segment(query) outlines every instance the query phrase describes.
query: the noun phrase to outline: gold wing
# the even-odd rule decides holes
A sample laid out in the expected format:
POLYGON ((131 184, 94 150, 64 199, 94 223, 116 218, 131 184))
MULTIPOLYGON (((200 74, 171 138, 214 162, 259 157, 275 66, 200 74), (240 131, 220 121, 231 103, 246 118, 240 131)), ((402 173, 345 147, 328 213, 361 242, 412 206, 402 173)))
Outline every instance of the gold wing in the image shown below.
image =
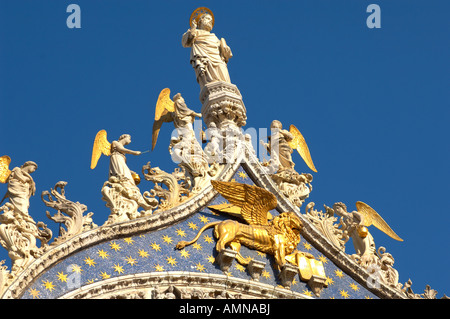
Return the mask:
POLYGON ((392 238, 398 241, 403 241, 390 227, 378 213, 372 208, 368 205, 362 202, 356 202, 357 211, 364 216, 364 220, 363 224, 367 227, 373 225, 377 228, 385 233, 392 238))
MULTIPOLYGON (((240 207, 232 204, 226 203, 222 203, 224 204, 212 205, 207 207, 214 212, 219 212, 226 213, 233 216, 237 217, 242 218, 241 209, 240 207)), ((269 220, 273 219, 273 217, 269 211, 267 214, 267 219, 269 220)))
POLYGON ((300 155, 307 165, 312 171, 317 172, 317 171, 312 160, 309 149, 305 140, 303 136, 300 132, 294 125, 290 125, 290 133, 295 137, 289 142, 289 146, 293 149, 296 149, 300 155))
POLYGON ((100 130, 97 134, 94 141, 91 160, 91 169, 95 168, 102 153, 103 155, 110 156, 111 154, 111 144, 108 142, 107 137, 107 132, 104 130, 100 130))
POLYGON ((9 166, 11 162, 11 158, 9 156, 5 155, 1 157, 0 158, 0 183, 6 183, 11 173, 11 170, 9 170, 9 166))
POLYGON ((175 111, 174 102, 170 98, 170 89, 165 87, 160 93, 156 105, 155 111, 155 115, 152 132, 152 151, 156 144, 159 133, 161 127, 163 122, 169 122, 172 120, 170 114, 175 111))
POLYGON ((214 188, 226 199, 232 204, 240 208, 240 215, 245 221, 251 225, 268 225, 269 211, 277 207, 277 199, 273 194, 259 187, 235 182, 227 182, 215 181, 211 181, 214 188))
POLYGON ((164 88, 160 93, 157 102, 155 110, 155 121, 159 120, 162 116, 168 112, 174 112, 174 103, 170 98, 170 89, 168 88, 164 88))

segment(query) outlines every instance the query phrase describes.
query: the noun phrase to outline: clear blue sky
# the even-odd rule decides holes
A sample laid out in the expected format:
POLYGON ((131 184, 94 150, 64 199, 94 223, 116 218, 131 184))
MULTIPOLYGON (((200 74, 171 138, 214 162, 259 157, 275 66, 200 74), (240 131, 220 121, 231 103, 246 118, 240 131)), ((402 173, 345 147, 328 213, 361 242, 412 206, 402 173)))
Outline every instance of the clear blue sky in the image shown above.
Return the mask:
MULTIPOLYGON (((319 208, 342 200, 353 211, 356 200, 366 202, 379 212, 405 242, 396 242, 375 228, 370 228, 377 246, 383 246, 394 256, 401 283, 412 280, 414 293, 422 293, 427 283, 438 292, 438 297, 450 293, 449 262, 449 212, 450 148, 448 144, 450 115, 450 27, 449 23, 450 1, 375 0, 317 1, 127 1, 71 0, 10 1, 0 0, 0 154, 12 157, 11 168, 33 159, 40 166, 33 175, 38 192, 31 200, 30 213, 34 220, 46 222, 57 236, 57 226, 45 216, 46 207, 40 199, 42 191, 49 190, 60 180, 67 181, 66 198, 86 204, 98 225, 102 225, 110 212, 102 200, 100 190, 108 175, 108 159, 103 156, 95 170, 89 168, 93 139, 99 129, 106 129, 111 142, 125 132, 131 134, 133 141, 129 148, 142 151, 150 149, 155 102, 161 89, 169 87, 173 94, 181 92, 190 108, 200 112, 199 88, 189 61, 189 49, 181 47, 181 36, 187 29, 191 12, 198 6, 207 6, 215 13, 214 33, 226 39, 234 54, 229 63, 230 79, 241 90, 247 110, 247 128, 267 128, 273 119, 278 119, 287 127, 294 123, 306 138, 318 173, 314 173, 313 190, 309 199, 319 208), (71 2, 81 6, 81 29, 68 29, 66 8, 71 2), (366 8, 372 2, 381 7, 381 29, 368 29, 366 8)), ((139 172, 148 161, 168 171, 176 167, 171 161, 167 149, 172 127, 166 124, 162 129, 156 150, 138 157, 128 156, 129 168, 139 172)), ((311 173, 299 156, 294 154, 297 171, 311 173)), ((143 181, 140 185, 142 191, 152 189, 152 183, 143 181)), ((0 259, 7 259, 6 250, 0 248, 0 259)), ((1 198, 6 191, 6 185, 0 185, 1 198)), ((349 242, 348 251, 354 250, 349 242)))

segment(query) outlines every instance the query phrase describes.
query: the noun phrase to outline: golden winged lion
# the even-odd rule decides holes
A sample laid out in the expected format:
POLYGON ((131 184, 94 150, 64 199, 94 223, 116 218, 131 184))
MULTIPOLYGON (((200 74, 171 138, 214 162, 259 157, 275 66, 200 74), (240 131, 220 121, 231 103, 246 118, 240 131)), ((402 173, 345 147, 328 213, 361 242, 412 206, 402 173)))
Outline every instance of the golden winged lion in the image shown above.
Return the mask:
POLYGON ((269 211, 277 207, 277 199, 273 194, 259 187, 235 182, 223 182, 212 180, 212 185, 230 204, 225 204, 209 206, 210 210, 222 212, 242 218, 247 223, 242 223, 232 219, 212 222, 201 228, 195 238, 190 241, 181 241, 177 243, 176 248, 181 249, 196 242, 204 230, 214 227, 214 235, 217 239, 216 250, 219 252, 226 247, 230 247, 237 252, 236 260, 245 266, 250 262, 250 258, 244 258, 239 252, 241 245, 269 254, 274 256, 277 265, 280 269, 286 262, 285 257, 295 251, 300 239, 300 232, 303 226, 299 218, 292 212, 284 212, 273 218, 269 211))

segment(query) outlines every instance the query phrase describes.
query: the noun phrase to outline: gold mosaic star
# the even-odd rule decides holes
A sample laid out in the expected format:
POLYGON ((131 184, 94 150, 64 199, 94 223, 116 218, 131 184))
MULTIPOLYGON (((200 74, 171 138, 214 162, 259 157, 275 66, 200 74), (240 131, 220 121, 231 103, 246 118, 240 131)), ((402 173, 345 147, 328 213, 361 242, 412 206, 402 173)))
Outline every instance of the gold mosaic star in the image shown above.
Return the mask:
POLYGON ((270 273, 268 271, 264 270, 264 272, 263 270, 261 274, 264 278, 268 278, 267 279, 271 277, 270 273))
POLYGON ((84 260, 87 265, 89 265, 89 267, 93 266, 95 267, 96 262, 91 258, 90 257, 86 257, 84 260))
POLYGON ((325 264, 329 261, 328 260, 325 256, 321 255, 317 258, 323 263, 325 264))
POLYGON ((306 242, 304 243, 303 244, 304 248, 308 250, 311 250, 312 248, 311 244, 306 242))
POLYGON ((113 268, 114 268, 114 271, 120 274, 124 272, 124 270, 122 266, 118 264, 115 264, 113 268))
POLYGON ((305 289, 305 290, 302 291, 303 294, 309 297, 312 297, 312 292, 310 291, 305 289))
POLYGON ((125 238, 124 241, 128 244, 129 244, 133 245, 134 241, 130 236, 129 238, 125 238))
POLYGON ((193 246, 193 248, 197 250, 198 252, 198 250, 202 250, 202 246, 200 244, 196 243, 195 243, 191 246, 193 246))
POLYGON ((242 171, 238 173, 238 176, 244 179, 244 180, 248 178, 247 174, 244 172, 242 171))
POLYGON ((245 267, 240 264, 236 263, 235 268, 241 272, 244 272, 245 271, 245 267))
POLYGON ((296 279, 294 278, 292 281, 292 285, 297 285, 298 283, 296 279))
POLYGON ((188 225, 190 229, 197 230, 198 228, 198 227, 195 223, 191 222, 190 221, 188 225))
POLYGON ((200 221, 206 224, 207 222, 208 224, 209 220, 206 216, 200 215, 202 216, 199 216, 200 221))
POLYGON ((48 281, 42 281, 45 288, 46 289, 51 291, 55 290, 55 285, 51 282, 47 280, 48 281))
POLYGON ((94 283, 94 279, 89 279, 87 282, 87 284, 91 284, 94 283))
POLYGON ((349 285, 352 290, 357 291, 359 290, 359 288, 356 284, 352 283, 349 285))
POLYGON ((168 243, 166 244, 171 244, 173 242, 172 238, 167 235, 164 235, 162 238, 164 242, 168 243))
POLYGON ((67 282, 67 276, 69 275, 62 273, 64 272, 58 272, 57 279, 62 282, 67 282))
POLYGON ((365 299, 373 299, 373 298, 369 296, 365 296, 365 299))
POLYGON ((40 291, 37 291, 39 290, 32 288, 34 289, 30 289, 29 291, 30 295, 34 298, 32 299, 39 298, 40 291))
POLYGON ((325 284, 328 285, 332 285, 334 284, 334 280, 330 277, 326 277, 326 281, 325 284))
POLYGON ((161 251, 161 249, 160 245, 155 242, 150 245, 152 249, 154 249, 156 251, 161 251))
POLYGON ((126 260, 127 264, 129 264, 133 266, 137 264, 137 263, 136 259, 135 259, 130 256, 128 256, 127 258, 126 256, 125 262, 126 260))
POLYGON ((145 258, 149 256, 149 253, 147 251, 140 249, 138 252, 139 256, 143 258, 145 258))
POLYGON ((72 267, 72 272, 74 272, 79 274, 84 270, 81 268, 82 267, 76 264, 73 264, 72 267))
POLYGON ((340 295, 346 299, 347 298, 349 298, 349 296, 348 292, 344 290, 340 290, 340 295))
POLYGON ((154 265, 154 267, 156 271, 160 272, 164 271, 164 268, 158 264, 156 265, 154 265))
POLYGON ((102 279, 106 279, 110 278, 110 275, 105 272, 101 272, 100 277, 101 275, 102 279))
POLYGON ((109 254, 105 251, 102 249, 100 250, 98 250, 97 253, 99 256, 100 257, 103 259, 105 259, 106 257, 106 260, 109 256, 109 254))
POLYGON ((186 237, 186 235, 185 231, 180 228, 176 230, 177 235, 182 237, 186 237))
POLYGON ((172 257, 167 257, 166 259, 168 264, 169 264, 173 266, 175 266, 177 263, 176 259, 172 257))
POLYGON ((205 242, 209 243, 213 243, 214 242, 213 238, 208 235, 204 235, 203 237, 205 242))
POLYGON ((335 275, 340 278, 343 278, 344 276, 343 272, 340 270, 335 270, 335 275))
POLYGON ((199 263, 197 264, 196 265, 196 270, 201 272, 205 271, 205 269, 204 265, 203 265, 199 263))
POLYGON ((111 242, 110 245, 111 249, 115 250, 116 252, 120 250, 121 250, 121 249, 120 245, 115 242, 111 242))
POLYGON ((208 256, 207 260, 209 261, 207 262, 214 263, 215 262, 215 258, 211 255, 209 256, 208 256))
POLYGON ((181 256, 185 258, 189 258, 190 257, 190 253, 184 249, 182 250, 180 250, 180 252, 181 256))

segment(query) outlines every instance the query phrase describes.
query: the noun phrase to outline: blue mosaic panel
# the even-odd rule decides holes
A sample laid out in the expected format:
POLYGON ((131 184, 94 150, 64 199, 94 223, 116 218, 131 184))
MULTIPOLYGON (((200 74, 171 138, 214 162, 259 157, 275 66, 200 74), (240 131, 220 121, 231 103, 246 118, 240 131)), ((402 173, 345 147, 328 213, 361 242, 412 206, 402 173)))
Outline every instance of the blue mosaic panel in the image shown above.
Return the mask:
MULTIPOLYGON (((191 240, 205 224, 213 221, 229 219, 229 216, 223 216, 212 212, 207 207, 187 219, 167 228, 127 238, 117 239, 90 247, 65 259, 37 278, 21 298, 27 299, 34 298, 57 298, 84 285, 115 277, 140 273, 157 272, 186 271, 204 273, 223 274, 215 260, 217 254, 215 250, 215 240, 212 228, 205 230, 195 244, 188 246, 181 250, 175 248, 176 243, 182 240, 191 240)), ((310 253, 323 262, 329 286, 323 289, 320 298, 352 299, 371 298, 378 298, 343 272, 309 243, 302 239, 298 247, 299 250, 310 253)), ((275 261, 273 257, 242 246, 240 252, 245 257, 251 257, 266 263, 265 267, 259 281, 274 286, 279 286, 280 282, 278 277, 279 273, 273 265, 275 261)), ((227 274, 233 277, 247 279, 251 278, 245 267, 234 261, 227 274)), ((290 290, 314 297, 314 295, 306 283, 301 281, 297 275, 290 290)), ((244 169, 240 167, 232 180, 243 183, 253 184, 244 169)), ((219 196, 208 205, 213 205, 227 202, 223 197, 219 196)), ((271 214, 278 215, 275 209, 271 214)))

